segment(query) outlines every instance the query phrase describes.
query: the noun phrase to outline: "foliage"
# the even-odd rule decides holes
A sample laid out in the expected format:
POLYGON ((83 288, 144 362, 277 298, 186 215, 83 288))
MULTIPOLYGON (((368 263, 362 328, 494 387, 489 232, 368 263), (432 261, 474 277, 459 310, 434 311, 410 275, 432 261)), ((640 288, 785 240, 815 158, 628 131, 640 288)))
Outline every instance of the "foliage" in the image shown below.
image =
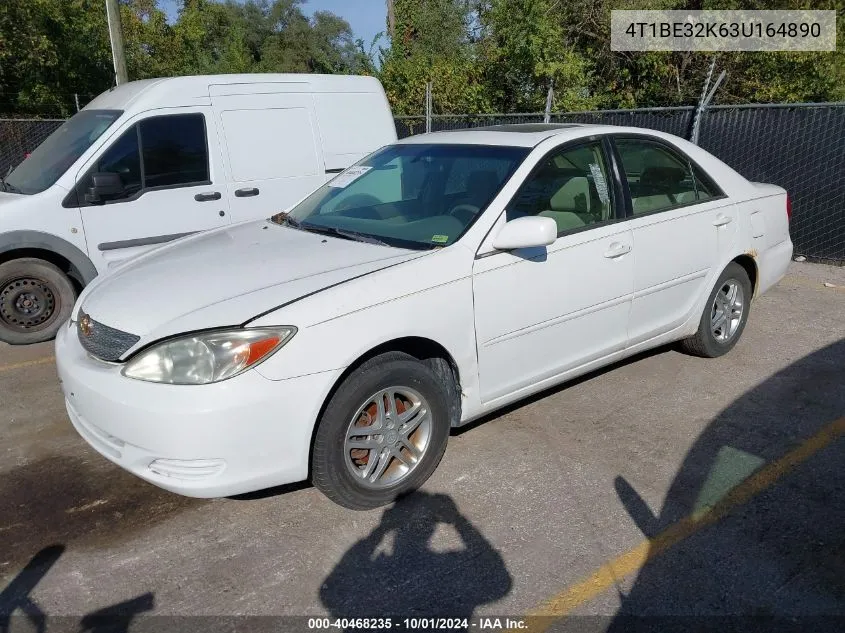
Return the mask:
MULTIPOLYGON (((319 11, 309 19, 302 11, 304 0, 250 0, 246 2, 203 0, 182 0, 176 21, 171 25, 156 0, 121 0, 121 15, 128 73, 131 80, 174 75, 258 72, 374 73, 372 61, 363 51, 363 43, 356 41, 347 22, 334 14, 319 11)), ((103 0, 1 0, 0 5, 0 112, 66 116, 75 111, 74 94, 84 103, 113 85, 114 74, 103 0)))
MULTIPOLYGON (((554 110, 564 110, 692 104, 698 100, 713 54, 680 52, 623 53, 610 51, 610 12, 614 9, 837 9, 839 47, 835 53, 719 53, 716 71, 726 70, 728 76, 716 94, 716 103, 845 100, 845 0, 514 0, 392 0, 396 26, 389 45, 372 54, 375 44, 356 40, 346 20, 323 10, 307 17, 305 0, 180 0, 177 19, 170 23, 157 0, 120 0, 129 79, 190 74, 257 72, 301 72, 375 74, 380 78, 396 114, 419 114, 424 110, 425 84, 432 81, 435 112, 542 111, 550 85, 554 87, 554 110)), ((113 85, 113 69, 103 0, 1 0, 0 5, 0 111, 65 116, 75 111, 74 92, 84 102, 113 85)))

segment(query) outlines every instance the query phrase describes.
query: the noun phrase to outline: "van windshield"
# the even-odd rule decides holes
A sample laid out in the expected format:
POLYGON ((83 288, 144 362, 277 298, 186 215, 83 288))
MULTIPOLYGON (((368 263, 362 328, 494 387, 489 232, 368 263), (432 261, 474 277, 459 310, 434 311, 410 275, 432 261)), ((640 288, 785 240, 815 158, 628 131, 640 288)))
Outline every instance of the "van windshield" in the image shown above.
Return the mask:
POLYGON ((381 243, 402 248, 425 249, 447 246, 457 241, 482 213, 529 152, 529 148, 460 144, 398 144, 383 148, 343 172, 320 188, 286 214, 274 216, 273 221, 307 231, 327 234, 342 238, 381 243))
POLYGON ((82 110, 67 121, 48 137, 22 162, 5 179, 3 188, 12 193, 29 194, 40 193, 54 184, 76 161, 114 122, 123 112, 115 110, 82 110))

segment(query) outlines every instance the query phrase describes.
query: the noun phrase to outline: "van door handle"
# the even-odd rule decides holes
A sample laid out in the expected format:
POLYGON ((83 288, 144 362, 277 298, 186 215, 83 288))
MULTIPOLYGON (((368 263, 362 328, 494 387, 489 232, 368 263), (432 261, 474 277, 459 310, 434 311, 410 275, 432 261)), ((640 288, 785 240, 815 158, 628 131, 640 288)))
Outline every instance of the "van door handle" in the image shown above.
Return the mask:
POLYGON ((213 201, 221 199, 222 196, 220 192, 205 192, 203 193, 199 193, 194 196, 194 199, 199 202, 213 201))
POLYGON ((604 258, 616 258, 631 252, 632 248, 630 244, 615 242, 610 245, 610 247, 604 254, 604 258))
POLYGON ((246 197, 257 196, 260 192, 258 188, 243 188, 235 191, 234 193, 235 197, 246 197))
POLYGON ((728 224, 732 221, 732 217, 723 214, 719 214, 713 222, 713 226, 720 227, 728 224))

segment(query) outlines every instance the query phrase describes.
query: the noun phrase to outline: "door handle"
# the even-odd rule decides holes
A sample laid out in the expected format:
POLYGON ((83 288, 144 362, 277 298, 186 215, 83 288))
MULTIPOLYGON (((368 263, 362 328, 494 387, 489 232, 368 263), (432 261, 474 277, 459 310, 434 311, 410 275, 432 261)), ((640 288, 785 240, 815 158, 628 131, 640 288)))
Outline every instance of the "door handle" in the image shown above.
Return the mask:
POLYGON ((724 226, 732 222, 732 217, 723 214, 719 214, 713 222, 713 226, 719 227, 724 226))
POLYGON ((234 193, 235 197, 246 197, 257 196, 260 192, 258 188, 243 188, 235 191, 234 193))
POLYGON ((202 193, 199 193, 194 196, 194 199, 199 202, 204 202, 209 201, 220 200, 222 196, 220 192, 206 192, 202 193))
POLYGON ((615 242, 610 245, 610 247, 604 254, 604 258, 616 258, 631 252, 632 248, 630 244, 615 242))

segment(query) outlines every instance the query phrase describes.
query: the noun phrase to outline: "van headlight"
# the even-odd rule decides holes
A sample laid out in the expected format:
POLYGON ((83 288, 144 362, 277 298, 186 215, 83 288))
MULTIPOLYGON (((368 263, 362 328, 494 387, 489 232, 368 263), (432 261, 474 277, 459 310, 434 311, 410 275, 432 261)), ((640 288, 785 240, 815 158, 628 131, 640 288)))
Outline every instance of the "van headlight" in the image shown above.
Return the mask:
POLYGON ((212 331, 171 339, 144 350, 128 361, 122 372, 124 376, 144 381, 180 385, 202 385, 221 381, 235 376, 267 359, 290 340, 297 331, 295 327, 240 329, 224 331, 212 331))

